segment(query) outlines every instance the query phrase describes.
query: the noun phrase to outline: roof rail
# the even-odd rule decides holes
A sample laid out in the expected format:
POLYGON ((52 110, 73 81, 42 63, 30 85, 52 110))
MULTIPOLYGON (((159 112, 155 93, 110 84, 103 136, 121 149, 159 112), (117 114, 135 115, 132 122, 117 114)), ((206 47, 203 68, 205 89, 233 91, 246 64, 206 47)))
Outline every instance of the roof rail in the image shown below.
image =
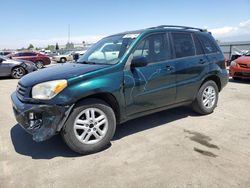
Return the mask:
POLYGON ((159 26, 148 28, 149 29, 165 28, 175 28, 184 29, 197 30, 202 32, 206 32, 208 30, 199 28, 185 26, 171 25, 161 25, 159 26))

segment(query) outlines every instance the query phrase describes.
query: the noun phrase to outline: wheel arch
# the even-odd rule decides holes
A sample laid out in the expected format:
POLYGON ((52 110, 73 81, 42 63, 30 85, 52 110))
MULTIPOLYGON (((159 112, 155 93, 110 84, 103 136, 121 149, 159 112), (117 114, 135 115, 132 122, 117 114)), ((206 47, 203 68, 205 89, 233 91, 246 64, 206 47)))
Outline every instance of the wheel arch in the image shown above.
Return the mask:
POLYGON ((216 84, 218 88, 219 92, 220 92, 222 88, 221 84, 221 80, 220 80, 219 76, 215 75, 210 75, 206 77, 202 82, 199 88, 206 82, 210 80, 214 81, 216 84))
POLYGON ((117 124, 119 124, 121 119, 120 111, 120 107, 118 102, 116 98, 113 94, 106 92, 100 92, 102 93, 92 94, 87 96, 80 99, 76 101, 75 106, 83 101, 91 98, 92 99, 98 99, 102 100, 108 104, 114 111, 116 119, 117 124))
POLYGON ((11 70, 10 75, 11 75, 14 68, 22 67, 24 70, 26 75, 28 72, 25 68, 20 65, 16 65, 12 67, 11 66, 11 70))

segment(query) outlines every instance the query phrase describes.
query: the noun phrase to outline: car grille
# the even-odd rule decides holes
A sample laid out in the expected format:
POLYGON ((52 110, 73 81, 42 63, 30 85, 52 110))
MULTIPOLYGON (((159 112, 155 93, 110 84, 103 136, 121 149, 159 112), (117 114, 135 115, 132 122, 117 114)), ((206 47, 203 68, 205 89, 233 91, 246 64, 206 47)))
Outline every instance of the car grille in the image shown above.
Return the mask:
POLYGON ((242 68, 246 68, 250 69, 250 64, 243 64, 239 63, 239 66, 242 68))
POLYGON ((18 82, 17 89, 16 90, 19 98, 24 98, 29 96, 29 88, 25 87, 19 83, 18 82))

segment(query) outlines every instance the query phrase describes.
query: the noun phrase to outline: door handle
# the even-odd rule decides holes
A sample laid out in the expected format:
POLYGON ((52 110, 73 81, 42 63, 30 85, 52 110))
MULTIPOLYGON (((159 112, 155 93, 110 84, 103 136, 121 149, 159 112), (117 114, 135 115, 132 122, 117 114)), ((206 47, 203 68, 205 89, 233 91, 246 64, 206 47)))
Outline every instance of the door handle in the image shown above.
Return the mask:
POLYGON ((200 58, 199 64, 205 64, 207 62, 205 60, 201 59, 200 58))
POLYGON ((173 66, 167 65, 166 68, 167 71, 171 71, 175 68, 173 66))

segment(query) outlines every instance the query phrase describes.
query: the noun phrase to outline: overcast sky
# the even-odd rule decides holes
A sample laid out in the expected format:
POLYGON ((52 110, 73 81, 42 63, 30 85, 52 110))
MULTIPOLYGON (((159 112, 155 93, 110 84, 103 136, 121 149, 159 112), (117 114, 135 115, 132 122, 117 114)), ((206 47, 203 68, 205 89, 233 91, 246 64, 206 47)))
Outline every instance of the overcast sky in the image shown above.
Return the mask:
POLYGON ((71 27, 71 42, 81 43, 84 40, 90 42, 94 42, 105 36, 119 32, 144 28, 165 24, 184 25, 205 28, 209 29, 218 40, 225 41, 250 41, 250 0, 239 0, 235 1, 217 0, 174 0, 170 1, 162 0, 107 0, 103 1, 93 0, 89 1, 79 0, 64 1, 36 0, 10 0, 6 1, 2 1, 0 15, 1 19, 0 38, 0 48, 16 48, 27 47, 30 42, 37 47, 44 47, 50 44, 54 44, 57 42, 64 45, 68 39, 68 23, 71 27))

